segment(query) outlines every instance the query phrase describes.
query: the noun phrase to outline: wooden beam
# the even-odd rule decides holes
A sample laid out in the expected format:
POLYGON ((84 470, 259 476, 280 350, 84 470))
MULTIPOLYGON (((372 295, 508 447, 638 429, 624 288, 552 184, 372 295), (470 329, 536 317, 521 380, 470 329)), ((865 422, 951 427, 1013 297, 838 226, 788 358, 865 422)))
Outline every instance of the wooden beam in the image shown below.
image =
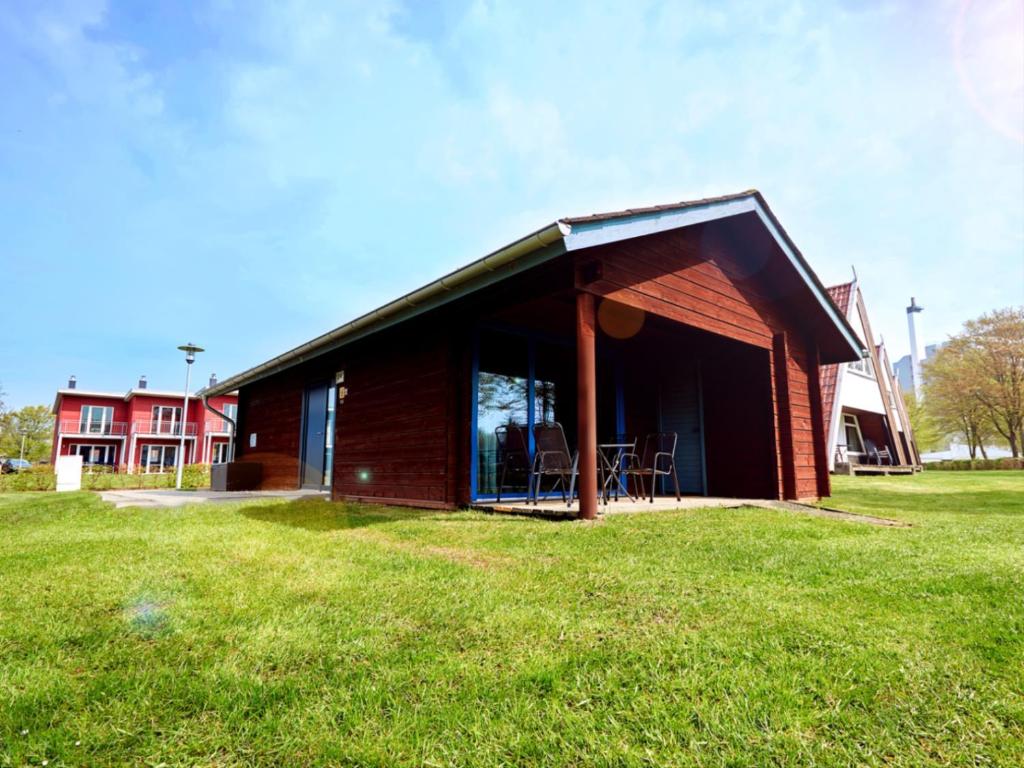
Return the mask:
POLYGON ((597 457, 597 424, 595 321, 595 302, 593 294, 578 291, 576 302, 576 318, 578 390, 578 458, 580 517, 584 519, 596 519, 598 506, 597 457))
POLYGON ((854 297, 868 347, 871 360, 890 432, 891 441, 900 465, 909 464, 901 441, 894 412, 883 376, 892 375, 882 367, 861 292, 858 288, 854 297))
POLYGON ((808 378, 814 439, 814 454, 816 466, 816 479, 818 496, 822 498, 829 497, 831 493, 827 449, 827 438, 824 417, 822 396, 820 382, 820 354, 816 344, 810 342, 808 346, 808 378))
POLYGON ((777 430, 776 449, 778 453, 778 463, 781 474, 780 494, 783 499, 797 499, 796 478, 796 470, 792 426, 792 415, 788 363, 788 340, 785 333, 778 333, 773 336, 772 354, 773 384, 775 392, 775 402, 777 430))

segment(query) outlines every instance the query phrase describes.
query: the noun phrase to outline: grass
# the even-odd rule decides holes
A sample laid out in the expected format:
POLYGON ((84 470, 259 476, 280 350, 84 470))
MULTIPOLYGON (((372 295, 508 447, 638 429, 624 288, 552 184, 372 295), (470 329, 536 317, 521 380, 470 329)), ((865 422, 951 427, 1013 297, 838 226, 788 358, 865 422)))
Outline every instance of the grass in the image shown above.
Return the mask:
POLYGON ((457 513, 424 513, 316 502, 194 506, 178 510, 113 510, 90 494, 0 495, 0 765, 238 765, 501 766, 1023 765, 1024 741, 1024 473, 972 472, 885 478, 838 478, 831 506, 910 521, 914 527, 893 529, 757 509, 623 515, 591 525, 457 513))

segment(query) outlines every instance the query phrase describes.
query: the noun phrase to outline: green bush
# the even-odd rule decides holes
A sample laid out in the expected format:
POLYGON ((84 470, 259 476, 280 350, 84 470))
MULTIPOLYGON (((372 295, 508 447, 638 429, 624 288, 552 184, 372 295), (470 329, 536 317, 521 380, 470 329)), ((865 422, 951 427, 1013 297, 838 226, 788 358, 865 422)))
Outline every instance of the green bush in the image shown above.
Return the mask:
POLYGON ((1019 470, 1024 469, 1024 458, 1001 458, 997 459, 957 460, 946 460, 939 462, 924 463, 924 469, 928 471, 953 471, 976 470, 1019 470))
MULTIPOLYGON (((161 474, 127 473, 120 473, 109 467, 94 467, 82 472, 82 489, 96 491, 130 489, 158 489, 175 487, 176 475, 173 471, 161 474)), ((54 491, 56 485, 54 469, 49 466, 37 466, 20 472, 0 476, 0 492, 43 491, 54 491)), ((210 465, 188 465, 183 469, 182 488, 192 490, 210 487, 210 465)))
POLYGON ((52 468, 48 466, 34 466, 19 472, 0 475, 0 492, 39 491, 51 491, 55 489, 55 478, 52 468))

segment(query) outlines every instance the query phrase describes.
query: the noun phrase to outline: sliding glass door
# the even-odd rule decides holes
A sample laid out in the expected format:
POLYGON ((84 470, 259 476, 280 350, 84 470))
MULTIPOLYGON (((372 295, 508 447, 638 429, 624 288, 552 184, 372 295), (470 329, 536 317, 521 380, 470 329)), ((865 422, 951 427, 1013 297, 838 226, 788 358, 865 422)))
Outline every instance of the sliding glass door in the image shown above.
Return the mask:
POLYGON ((575 434, 575 399, 564 398, 561 394, 575 392, 575 355, 573 347, 518 334, 484 329, 480 332, 474 368, 474 462, 470 470, 473 498, 490 497, 498 493, 500 483, 502 497, 526 495, 528 474, 523 470, 532 460, 534 424, 546 421, 562 423, 570 442, 575 434), (506 455, 512 452, 526 455, 506 455), (503 462, 508 466, 503 474, 503 462))

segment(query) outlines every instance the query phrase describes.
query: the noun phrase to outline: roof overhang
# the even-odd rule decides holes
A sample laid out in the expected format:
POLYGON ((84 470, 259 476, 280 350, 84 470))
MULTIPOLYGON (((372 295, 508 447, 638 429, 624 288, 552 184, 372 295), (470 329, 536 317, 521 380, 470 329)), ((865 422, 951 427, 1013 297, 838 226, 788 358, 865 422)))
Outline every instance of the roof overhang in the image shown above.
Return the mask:
POLYGON ((480 259, 388 304, 211 387, 201 389, 198 394, 208 397, 220 395, 314 358, 435 308, 570 251, 574 251, 751 213, 756 215, 856 357, 862 357, 865 351, 846 317, 837 308, 822 284, 769 208, 759 192, 752 190, 739 194, 673 205, 623 211, 619 213, 560 219, 480 259))

